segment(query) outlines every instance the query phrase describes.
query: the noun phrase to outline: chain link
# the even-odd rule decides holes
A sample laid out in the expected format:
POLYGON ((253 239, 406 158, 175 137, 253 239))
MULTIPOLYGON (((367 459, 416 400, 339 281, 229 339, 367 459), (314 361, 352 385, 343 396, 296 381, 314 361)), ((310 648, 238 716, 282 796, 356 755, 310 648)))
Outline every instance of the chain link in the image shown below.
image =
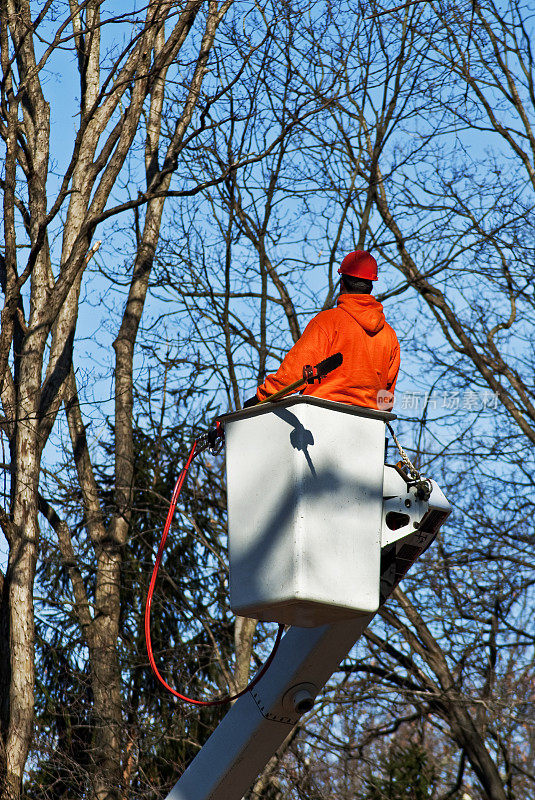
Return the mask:
POLYGON ((402 460, 409 470, 410 475, 413 480, 424 481, 425 479, 410 460, 407 454, 400 443, 391 425, 387 421, 386 425, 397 447, 402 460))

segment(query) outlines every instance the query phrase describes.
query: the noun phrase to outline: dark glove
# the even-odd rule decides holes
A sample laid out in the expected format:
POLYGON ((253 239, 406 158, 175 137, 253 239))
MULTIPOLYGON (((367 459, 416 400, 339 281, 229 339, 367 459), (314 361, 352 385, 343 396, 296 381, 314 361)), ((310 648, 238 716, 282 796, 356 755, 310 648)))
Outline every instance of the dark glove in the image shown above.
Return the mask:
POLYGON ((246 400, 243 404, 243 408, 248 408, 257 405, 260 401, 256 395, 255 393, 255 395, 246 400))

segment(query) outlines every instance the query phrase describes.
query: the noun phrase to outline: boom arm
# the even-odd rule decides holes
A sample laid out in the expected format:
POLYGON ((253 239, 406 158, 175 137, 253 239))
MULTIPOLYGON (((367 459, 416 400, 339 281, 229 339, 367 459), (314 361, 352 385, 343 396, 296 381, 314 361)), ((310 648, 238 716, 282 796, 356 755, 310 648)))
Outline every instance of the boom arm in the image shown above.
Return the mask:
POLYGON ((258 775, 286 738, 301 715, 312 707, 315 696, 327 681, 368 625, 374 615, 369 614, 353 620, 315 628, 290 628, 283 638, 274 660, 267 673, 254 688, 235 703, 168 796, 167 800, 240 800, 258 775))

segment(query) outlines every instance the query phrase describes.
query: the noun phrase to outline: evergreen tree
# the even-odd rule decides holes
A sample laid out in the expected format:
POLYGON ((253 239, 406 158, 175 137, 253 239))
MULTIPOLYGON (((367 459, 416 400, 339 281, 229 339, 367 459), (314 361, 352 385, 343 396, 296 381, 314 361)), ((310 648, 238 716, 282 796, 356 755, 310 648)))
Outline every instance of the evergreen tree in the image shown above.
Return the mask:
POLYGON ((411 743, 407 745, 396 745, 381 759, 380 764, 382 775, 370 777, 366 780, 364 793, 360 795, 359 800, 433 800, 436 796, 434 789, 436 781, 436 769, 429 760, 428 754, 420 745, 411 743))
MULTIPOLYGON (((120 638, 118 645, 123 683, 124 782, 137 797, 153 795, 154 787, 170 787, 195 755, 227 709, 223 707, 192 708, 177 701, 161 687, 149 667, 144 634, 144 613, 149 581, 176 477, 186 456, 188 432, 180 425, 159 436, 154 430, 135 425, 135 497, 130 539, 122 561, 120 638)), ((175 514, 154 594, 151 626, 153 650, 160 672, 167 682, 185 694, 203 699, 229 691, 223 670, 231 660, 233 648, 233 619, 228 609, 226 560, 222 551, 225 533, 225 497, 221 495, 220 479, 222 467, 218 460, 195 461, 175 514)), ((83 640, 76 616, 68 602, 68 576, 56 548, 50 543, 38 577, 49 590, 45 614, 38 618, 38 660, 41 665, 37 697, 37 750, 42 756, 29 774, 25 792, 28 800, 88 797, 92 754, 91 723, 92 697, 83 640)), ((113 498, 111 477, 104 467, 100 471, 101 503, 111 513, 113 498)), ((64 513, 76 518, 77 493, 66 486, 63 499, 64 513)), ((88 567, 86 581, 91 592, 90 554, 82 560, 88 567)), ((79 530, 84 519, 77 520, 79 530)))

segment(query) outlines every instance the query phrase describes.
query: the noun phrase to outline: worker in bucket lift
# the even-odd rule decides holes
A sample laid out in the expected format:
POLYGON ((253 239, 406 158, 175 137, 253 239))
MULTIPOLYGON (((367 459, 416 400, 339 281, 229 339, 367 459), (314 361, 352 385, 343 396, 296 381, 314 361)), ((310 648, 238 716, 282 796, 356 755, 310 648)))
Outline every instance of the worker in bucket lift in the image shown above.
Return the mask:
POLYGON ((394 398, 393 394, 400 365, 400 351, 398 339, 392 327, 386 322, 382 306, 371 294, 373 283, 377 278, 377 263, 369 252, 357 250, 348 254, 343 260, 338 271, 341 276, 340 291, 335 308, 322 311, 311 320, 300 338, 287 354, 277 372, 268 376, 258 388, 256 394, 244 403, 244 407, 252 406, 300 378, 305 364, 314 364, 337 352, 343 355, 343 363, 318 383, 306 384, 301 393, 333 401, 382 410, 391 410, 394 398))

